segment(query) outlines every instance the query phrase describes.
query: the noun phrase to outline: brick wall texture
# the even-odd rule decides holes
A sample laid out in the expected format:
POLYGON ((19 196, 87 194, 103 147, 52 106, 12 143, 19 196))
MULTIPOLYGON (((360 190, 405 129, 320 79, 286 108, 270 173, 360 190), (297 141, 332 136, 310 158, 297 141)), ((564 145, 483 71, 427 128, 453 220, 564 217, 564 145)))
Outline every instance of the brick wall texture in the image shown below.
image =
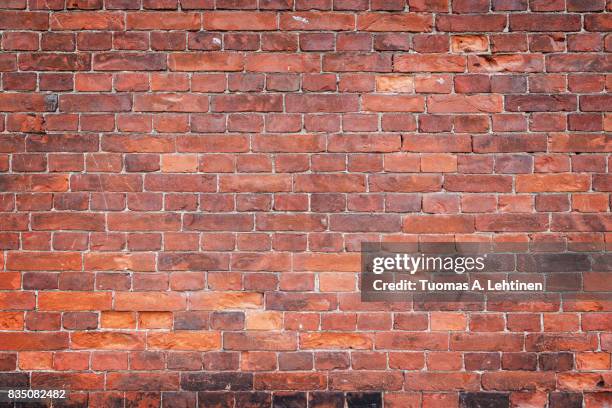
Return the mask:
POLYGON ((407 303, 361 303, 358 289, 359 249, 362 241, 469 240, 574 243, 611 244, 612 88, 612 1, 596 0, 1 0, 0 189, 0 387, 71 389, 67 405, 103 407, 383 407, 612 407, 612 306, 607 299, 570 305, 540 301, 507 304, 503 310, 424 310, 407 303))

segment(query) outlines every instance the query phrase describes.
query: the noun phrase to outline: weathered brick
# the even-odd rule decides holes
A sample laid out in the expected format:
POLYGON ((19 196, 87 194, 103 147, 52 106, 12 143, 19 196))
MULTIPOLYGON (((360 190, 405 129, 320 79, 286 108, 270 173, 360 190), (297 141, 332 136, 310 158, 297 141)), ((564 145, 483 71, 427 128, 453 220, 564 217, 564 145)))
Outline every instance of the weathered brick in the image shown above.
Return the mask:
POLYGON ((425 109, 425 101, 423 97, 419 96, 379 95, 365 95, 362 102, 364 110, 378 112, 423 112, 425 109))
POLYGON ((123 71, 127 70, 134 71, 155 71, 164 70, 166 67, 166 56, 158 53, 143 54, 137 53, 96 53, 93 59, 93 69, 101 71, 123 71))
POLYGON ((128 111, 132 108, 131 98, 125 95, 98 94, 84 95, 80 94, 80 95, 75 94, 73 95, 63 95, 60 97, 59 106, 60 111, 69 112, 105 112, 128 111))
POLYGON ((428 106, 429 112, 436 113, 447 113, 451 112, 472 113, 501 112, 503 103, 500 96, 490 95, 433 95, 428 97, 428 106))
POLYGON ((579 54, 575 55, 563 54, 554 54, 546 57, 546 67, 549 72, 592 72, 605 71, 609 70, 612 65, 612 59, 609 55, 591 54, 579 54))
POLYGON ((149 349, 174 350, 198 350, 198 351, 219 349, 221 345, 221 335, 217 332, 204 332, 200 331, 198 332, 164 333, 156 333, 150 334, 147 338, 147 345, 149 349))
POLYGON ((68 54, 42 53, 32 53, 28 54, 20 54, 18 61, 19 69, 23 71, 86 71, 91 69, 91 58, 89 54, 77 53, 68 54))
POLYGON ((60 332, 50 333, 41 333, 29 332, 27 333, 0 333, 0 339, 2 340, 0 343, 0 349, 4 350, 23 351, 35 351, 60 350, 68 348, 68 334, 60 332))
POLYGON ((29 271, 44 270, 82 270, 81 254, 72 252, 59 252, 55 253, 43 252, 12 252, 7 257, 6 266, 8 270, 25 270, 29 271))
POLYGON ((579 31, 581 25, 580 16, 576 14, 561 15, 547 14, 538 15, 528 14, 517 14, 510 16, 510 30, 515 31, 579 31))
POLYGON ((432 30, 432 19, 430 15, 408 14, 395 13, 391 14, 383 13, 366 13, 358 16, 357 25, 357 29, 363 31, 381 31, 386 32, 390 31, 411 32, 426 32, 432 30))
POLYGON ((468 56, 467 65, 468 71, 473 72, 542 72, 544 69, 544 58, 542 55, 516 54, 504 55, 468 56))
POLYGON ((298 13, 282 13, 280 16, 280 30, 325 30, 335 31, 352 30, 355 26, 355 15, 348 13, 309 12, 302 12, 298 13))
POLYGON ((551 192, 572 191, 588 191, 590 184, 590 178, 588 175, 576 174, 564 174, 538 175, 535 174, 531 175, 518 175, 516 181, 516 192, 528 192, 547 191, 551 192))
POLYGON ((412 54, 410 55, 404 55, 396 56, 394 59, 393 72, 465 72, 466 62, 465 56, 442 54, 412 54))
POLYGON ((506 26, 506 15, 497 14, 499 15, 493 14, 489 15, 472 15, 468 16, 456 15, 438 15, 436 19, 436 27, 439 31, 454 32, 492 32, 503 31, 506 26))
POLYGON ((0 28, 7 30, 47 30, 49 27, 49 13, 45 12, 37 12, 9 11, 5 10, 0 12, 0 28))
POLYGON ((316 55, 304 54, 290 54, 284 55, 280 59, 278 54, 266 53, 250 54, 246 57, 245 66, 248 71, 257 72, 271 72, 278 73, 301 72, 318 72, 320 68, 320 57, 316 55))
POLYGON ((201 27, 201 15, 198 13, 186 12, 188 13, 172 12, 144 12, 132 13, 127 13, 126 21, 127 21, 127 30, 199 30, 201 27))
POLYGON ((249 31, 268 30, 277 30, 277 21, 276 14, 271 12, 262 12, 218 11, 214 12, 207 12, 203 13, 203 28, 206 30, 217 30, 224 31, 245 30, 249 31))
POLYGON ((173 53, 168 58, 168 68, 173 71, 241 71, 244 65, 242 55, 236 53, 224 52, 212 52, 203 54, 195 53, 173 53))
POLYGON ((506 110, 514 112, 539 112, 562 111, 574 111, 577 106, 577 102, 575 96, 567 95, 568 96, 556 95, 528 95, 524 96, 514 95, 507 95, 505 98, 506 110))
POLYGON ((5 112, 27 112, 31 111, 40 112, 54 111, 57 106, 57 95, 51 95, 35 94, 9 93, 5 92, 0 95, 0 109, 5 112))

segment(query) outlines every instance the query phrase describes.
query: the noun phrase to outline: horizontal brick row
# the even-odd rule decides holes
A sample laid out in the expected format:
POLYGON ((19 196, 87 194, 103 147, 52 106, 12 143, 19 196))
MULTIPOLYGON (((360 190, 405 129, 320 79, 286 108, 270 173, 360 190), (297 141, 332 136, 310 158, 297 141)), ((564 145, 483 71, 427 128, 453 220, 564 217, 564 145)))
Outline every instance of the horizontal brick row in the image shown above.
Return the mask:
POLYGON ((0 11, 0 28, 12 30, 23 29, 37 31, 101 30, 106 31, 172 30, 196 31, 203 30, 214 31, 322 31, 429 32, 435 29, 441 32, 479 32, 524 31, 529 32, 580 31, 583 27, 588 31, 607 31, 611 25, 608 14, 590 14, 589 11, 602 11, 603 7, 594 7, 590 10, 586 7, 562 14, 552 13, 507 13, 503 10, 483 15, 472 15, 432 14, 424 10, 396 11, 390 15, 384 12, 362 13, 335 11, 305 11, 301 12, 273 11, 206 11, 202 12, 136 11, 84 11, 76 13, 72 11, 0 11), (580 14, 571 12, 586 12, 583 20, 580 14))
MULTIPOLYGON (((407 54, 368 52, 332 52, 324 55, 301 53, 262 53, 246 54, 229 51, 174 53, 153 52, 145 54, 134 52, 110 52, 93 54, 82 52, 57 54, 52 52, 36 52, 24 54, 7 53, 2 56, 3 72, 23 71, 23 74, 4 74, 14 83, 13 88, 19 90, 28 90, 29 71, 78 71, 80 78, 87 78, 82 71, 122 71, 127 68, 131 71, 166 71, 185 72, 242 71, 258 73, 317 73, 321 72, 340 73, 346 72, 415 73, 419 72, 464 73, 489 73, 596 72, 609 71, 612 66, 612 58, 607 54, 593 53, 602 49, 597 47, 584 53, 556 54, 520 53, 483 56, 445 53, 407 54), (26 84, 20 84, 22 78, 26 84)), ((40 85, 42 90, 73 90, 72 74, 39 74, 45 81, 40 85)), ((453 49, 459 52, 474 51, 472 42, 487 42, 477 37, 457 37, 452 39, 453 49)), ((118 87, 143 86, 137 82, 143 75, 118 75, 118 87)), ((82 85, 86 87, 104 87, 103 83, 91 85, 83 80, 82 85)), ((198 85, 202 84, 206 78, 201 76, 198 85)), ((479 51, 488 51, 484 45, 479 51)), ((518 53, 522 50, 511 50, 518 53)))

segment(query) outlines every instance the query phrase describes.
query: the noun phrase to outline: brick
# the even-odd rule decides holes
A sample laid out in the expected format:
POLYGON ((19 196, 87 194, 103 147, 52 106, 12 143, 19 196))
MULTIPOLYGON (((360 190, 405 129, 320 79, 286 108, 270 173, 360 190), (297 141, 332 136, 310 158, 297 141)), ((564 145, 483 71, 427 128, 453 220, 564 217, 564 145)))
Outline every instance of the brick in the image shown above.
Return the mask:
POLYGON ((450 372, 448 373, 406 373, 405 384, 408 390, 422 391, 459 390, 470 390, 474 391, 480 388, 480 383, 478 375, 471 373, 450 372))
POLYGON ((88 71, 91 67, 91 59, 89 55, 85 54, 62 54, 40 53, 33 53, 29 54, 20 54, 18 65, 20 70, 25 71, 88 71))
POLYGON ((216 177, 205 175, 171 174, 163 175, 154 175, 150 175, 145 178, 145 188, 150 191, 162 191, 166 190, 184 192, 211 192, 216 190, 216 177))
POLYGON ((280 16, 280 30, 321 30, 336 31, 353 30, 355 26, 355 15, 347 13, 309 12, 301 12, 299 13, 282 13, 280 16))
POLYGON ((403 223, 403 231, 407 233, 464 233, 469 233, 474 231, 474 219, 468 215, 463 216, 455 215, 435 215, 431 216, 424 215, 420 216, 405 216, 403 223))
POLYGON ((358 15, 357 25, 357 29, 363 31, 380 31, 387 32, 391 31, 410 32, 425 32, 432 31, 432 19, 430 15, 409 14, 405 14, 396 13, 392 14, 378 13, 366 13, 358 15))
POLYGON ((43 388, 51 387, 58 383, 65 384, 72 389, 87 390, 94 390, 100 388, 104 381, 103 376, 99 374, 77 373, 53 374, 41 372, 42 373, 34 373, 33 377, 31 381, 32 386, 43 388))
POLYGON ((465 72, 466 62, 465 56, 440 54, 413 54, 411 55, 403 55, 395 57, 394 59, 393 72, 465 72))
POLYGON ((59 253, 31 252, 20 252, 18 253, 11 253, 7 258, 7 262, 6 266, 8 270, 25 270, 29 271, 44 270, 81 270, 81 258, 80 254, 67 252, 59 253))
POLYGON ((193 153, 197 152, 206 153, 243 152, 248 150, 248 138, 243 135, 238 135, 232 134, 224 135, 214 134, 213 137, 189 136, 180 137, 177 141, 177 151, 182 152, 189 152, 193 153))
POLYGON ((586 29, 589 31, 609 31, 611 25, 610 18, 605 15, 589 14, 585 16, 585 20, 584 24, 586 29))
POLYGON ((322 348, 327 349, 371 349, 373 343, 370 336, 358 334, 328 333, 306 333, 300 335, 300 344, 302 349, 318 349, 322 348))
POLYGON ((601 152, 607 149, 609 142, 605 135, 602 137, 598 134, 574 134, 560 133, 558 134, 554 134, 551 138, 551 147, 553 152, 567 152, 571 151, 584 152, 601 152))
MULTIPOLYGON (((143 135, 129 135, 131 136, 116 134, 118 135, 105 135, 102 139, 102 150, 110 152, 141 153, 155 153, 170 152, 174 151, 174 139, 165 137, 155 136, 155 137, 143 135)), ((147 159, 148 162, 152 162, 153 156, 141 155, 142 159, 147 159)), ((139 156, 131 156, 131 158, 136 158, 139 156)))
POLYGON ((354 174, 349 175, 337 174, 331 174, 327 175, 323 174, 313 174, 311 175, 298 175, 295 180, 295 191, 308 192, 316 193, 317 192, 328 192, 332 191, 349 192, 357 192, 364 191, 365 187, 365 180, 362 176, 354 174))
POLYGON ((473 72, 543 72, 545 63, 543 56, 539 55, 519 54, 513 55, 474 56, 472 55, 468 56, 467 65, 468 71, 473 72))
POLYGON ((172 373, 140 373, 137 375, 122 373, 110 373, 106 378, 108 388, 114 390, 130 390, 134 391, 159 390, 163 391, 172 390, 177 390, 179 386, 179 378, 178 374, 172 373))
POLYGON ((581 110, 586 111, 603 111, 605 105, 610 102, 610 98, 606 96, 581 96, 580 99, 580 106, 581 110))
POLYGON ((110 309, 112 301, 110 294, 106 293, 94 293, 62 292, 51 292, 47 293, 42 293, 39 299, 39 310, 101 310, 110 309), (68 297, 71 301, 66 301, 68 297))
POLYGON ((478 192, 510 192, 512 188, 512 179, 506 176, 488 175, 446 175, 444 182, 444 187, 449 191, 478 192))
POLYGON ((503 31, 506 26, 506 16, 492 14, 490 15, 471 15, 467 16, 457 15, 439 15, 436 19, 436 27, 439 31, 452 32, 492 32, 503 31))
POLYGON ((563 174, 545 175, 546 174, 538 175, 534 174, 532 175, 521 175, 517 176, 516 185, 517 192, 526 192, 547 191, 551 192, 574 191, 588 191, 590 184, 590 177, 586 175, 563 174))
POLYGON ((217 270, 226 270, 228 267, 228 259, 226 256, 214 254, 182 253, 169 253, 161 257, 159 261, 159 269, 162 270, 176 271, 193 270, 207 270, 214 267, 217 270))
POLYGON ((508 232, 513 231, 524 231, 528 226, 524 223, 529 223, 529 229, 544 231, 548 226, 548 218, 542 215, 520 214, 494 214, 476 217, 476 229, 482 231, 504 231, 508 232))
POLYGON ((176 350, 213 350, 221 348, 221 335, 217 332, 183 332, 181 333, 153 333, 147 337, 147 345, 149 349, 176 350))
POLYGON ((517 135, 507 134, 504 135, 498 134, 495 136, 486 135, 473 137, 474 151, 481 153, 486 153, 501 152, 505 153, 526 152, 535 152, 546 151, 547 147, 547 138, 543 135, 539 135, 515 134, 517 135))
POLYGON ((186 230, 220 231, 228 230, 232 225, 241 224, 241 230, 246 231, 251 230, 253 225, 253 218, 251 215, 243 214, 190 214, 185 216, 184 223, 186 230))
POLYGON ((402 386, 402 377, 397 373, 393 373, 389 375, 382 374, 378 371, 353 372, 349 371, 335 371, 330 375, 329 382, 329 388, 333 390, 349 391, 357 389, 365 391, 385 389, 383 390, 399 390, 402 386))
POLYGON ((255 374, 254 381, 254 388, 260 390, 275 389, 298 390, 315 390, 324 389, 327 381, 324 375, 317 373, 263 373, 259 374, 255 374))
POLYGON ((320 67, 320 58, 316 55, 305 54, 299 55, 288 54, 283 58, 279 58, 278 54, 266 53, 259 53, 246 56, 245 66, 248 71, 257 72, 273 72, 278 73, 301 72, 318 72, 320 67))
POLYGON ((252 309, 260 307, 262 303, 262 298, 260 294, 256 293, 225 293, 218 295, 213 295, 206 293, 201 293, 190 297, 191 306, 193 310, 212 310, 235 309, 241 309, 243 308, 252 309))
POLYGON ((362 72, 390 72, 392 69, 391 58, 387 55, 376 53, 360 53, 345 52, 341 53, 331 53, 324 56, 322 65, 324 71, 343 72, 357 71, 362 72))
POLYGON ((555 381, 554 374, 550 373, 516 372, 510 371, 508 372, 488 373, 484 373, 482 378, 483 388, 487 390, 520 390, 551 389, 555 387, 555 381))
POLYGON ((460 393, 460 407, 465 407, 476 406, 484 404, 488 404, 492 407, 497 407, 510 406, 509 394, 496 393, 476 392, 471 392, 467 393, 460 393))
POLYGON ((328 136, 328 151, 333 152, 391 152, 399 150, 401 142, 397 135, 391 134, 379 134, 373 135, 365 133, 363 134, 339 134, 328 136))
POLYGON ((194 95, 188 94, 164 94, 150 95, 146 94, 144 95, 137 95, 134 100, 134 110, 142 112, 204 112, 208 111, 209 105, 207 96, 194 95))
POLYGON ((561 54, 557 55, 551 55, 546 57, 546 66, 548 72, 593 72, 609 70, 612 63, 612 59, 608 55, 604 56, 597 54, 586 54, 568 55, 561 54))
POLYGON ((212 112, 246 112, 250 111, 261 112, 278 112, 282 111, 282 98, 278 95, 270 94, 272 95, 251 95, 236 94, 232 95, 214 96, 212 99, 212 112))
POLYGON ((229 175, 227 176, 221 176, 219 182, 220 191, 233 192, 274 192, 291 191, 291 178, 284 175, 241 175, 237 176, 229 175))
POLYGON ((75 230, 80 230, 99 231, 103 230, 105 225, 104 218, 97 214, 52 213, 46 214, 36 214, 32 221, 32 228, 38 230, 54 230, 58 229, 75 230))
POLYGON ((101 71, 123 71, 127 70, 134 71, 155 71, 164 70, 166 67, 166 60, 165 55, 157 53, 144 54, 130 53, 97 53, 93 59, 93 69, 101 71))
POLYGON ((575 14, 562 15, 546 14, 538 15, 522 14, 510 15, 510 30, 515 31, 579 31, 581 25, 580 16, 575 14))
POLYGON ((223 340, 224 348, 228 350, 260 350, 289 351, 297 349, 297 340, 294 334, 290 333, 253 333, 227 332, 223 334, 223 340))
POLYGON ((120 311, 130 311, 134 310, 139 311, 153 311, 176 310, 180 310, 184 308, 186 304, 186 298, 177 293, 172 293, 163 295, 154 293, 144 292, 130 292, 128 293, 117 293, 114 304, 114 309, 120 311))
POLYGON ((35 30, 47 30, 49 26, 49 14, 46 12, 34 12, 12 11, 3 10, 5 11, 0 12, 0 28, 7 30, 20 30, 24 29, 35 30))
POLYGON ((363 104, 363 108, 368 111, 381 112, 423 112, 425 108, 425 102, 423 97, 419 96, 372 95, 365 95, 362 102, 363 104))
POLYGON ((125 28, 124 23, 123 13, 117 12, 103 12, 98 11, 94 12, 82 12, 78 13, 66 12, 55 13, 51 14, 49 26, 53 30, 122 30, 125 28))
POLYGON ((139 12, 135 13, 127 13, 126 21, 128 30, 193 30, 198 31, 201 27, 201 17, 199 13, 187 12, 139 12))
POLYGON ((89 253, 84 258, 86 270, 123 270, 146 271, 151 271, 155 270, 155 259, 149 254, 139 254, 135 253, 131 254, 107 253, 89 253))
POLYGON ((131 98, 124 95, 101 94, 83 95, 78 95, 62 95, 59 104, 60 111, 67 112, 102 112, 125 111, 129 111, 131 108, 131 98))
POLYGON ((203 28, 206 30, 218 30, 222 31, 237 30, 246 30, 250 31, 267 30, 273 30, 277 29, 276 14, 269 12, 257 12, 259 13, 236 11, 234 12, 216 11, 214 12, 205 12, 203 15, 203 28))
POLYGON ((57 106, 57 97, 54 95, 30 94, 13 94, 4 92, 0 97, 0 109, 6 112, 21 112, 32 111, 41 112, 54 111, 57 106))
POLYGON ((244 64, 242 55, 237 53, 225 52, 213 52, 205 54, 193 53, 173 53, 168 58, 168 68, 173 71, 239 71, 243 69, 244 64))
POLYGON ((576 109, 577 105, 575 97, 570 96, 552 95, 554 96, 542 95, 535 95, 521 96, 509 95, 505 97, 506 110, 516 112, 539 112, 562 111, 572 111, 576 109))
POLYGON ((402 92, 411 93, 414 91, 414 77, 410 76, 389 75, 387 76, 376 76, 376 90, 380 92, 397 92, 404 93, 402 92))
POLYGON ((428 106, 429 112, 436 113, 461 112, 461 113, 502 112, 502 101, 500 96, 490 95, 457 95, 453 96, 449 95, 433 95, 428 97, 428 106))
POLYGON ((489 45, 487 37, 483 36, 453 36, 451 39, 451 48, 453 52, 479 52, 486 51, 489 45))
POLYGON ((68 337, 67 333, 55 332, 57 333, 0 333, 0 339, 2 339, 0 349, 4 350, 23 351, 33 351, 60 350, 68 348, 68 337))

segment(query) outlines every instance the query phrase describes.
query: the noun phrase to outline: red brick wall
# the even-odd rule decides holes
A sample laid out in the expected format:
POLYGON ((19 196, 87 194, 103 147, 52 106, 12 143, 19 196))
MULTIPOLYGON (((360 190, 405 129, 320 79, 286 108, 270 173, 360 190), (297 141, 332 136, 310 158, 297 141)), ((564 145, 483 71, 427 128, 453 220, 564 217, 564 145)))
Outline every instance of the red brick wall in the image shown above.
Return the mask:
POLYGON ((485 400, 489 407, 609 407, 612 403, 610 367, 612 320, 610 303, 592 302, 570 310, 540 302, 518 304, 500 312, 412 310, 411 305, 361 303, 357 292, 360 241, 427 240, 553 241, 610 244, 611 138, 612 2, 604 0, 57 0, 1 0, 0 17, 2 34, 0 118, 0 387, 70 389, 75 406, 115 407, 125 398, 130 406, 181 406, 248 407, 309 407, 378 406, 383 398, 387 407, 473 407, 485 400))

